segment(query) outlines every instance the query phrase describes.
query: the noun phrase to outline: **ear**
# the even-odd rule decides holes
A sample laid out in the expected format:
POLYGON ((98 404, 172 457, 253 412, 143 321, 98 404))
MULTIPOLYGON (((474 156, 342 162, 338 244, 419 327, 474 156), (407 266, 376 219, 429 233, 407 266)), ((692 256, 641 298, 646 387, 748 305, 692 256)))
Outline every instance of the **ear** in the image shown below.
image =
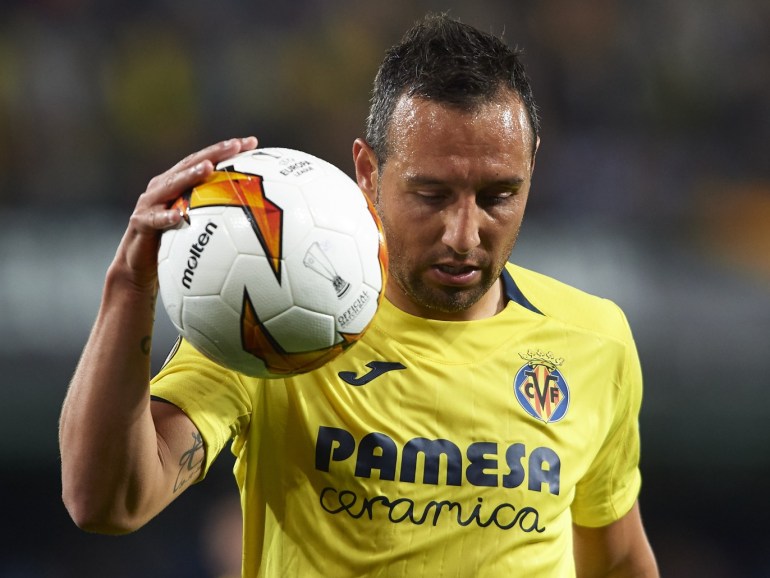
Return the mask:
POLYGON ((536 140, 536 142, 533 149, 531 161, 531 167, 530 174, 534 173, 536 155, 540 145, 540 137, 538 136, 536 140))
POLYGON ((378 177, 378 165, 374 151, 363 138, 358 138, 354 141, 352 151, 357 183, 359 187, 369 198, 372 203, 376 201, 378 177))

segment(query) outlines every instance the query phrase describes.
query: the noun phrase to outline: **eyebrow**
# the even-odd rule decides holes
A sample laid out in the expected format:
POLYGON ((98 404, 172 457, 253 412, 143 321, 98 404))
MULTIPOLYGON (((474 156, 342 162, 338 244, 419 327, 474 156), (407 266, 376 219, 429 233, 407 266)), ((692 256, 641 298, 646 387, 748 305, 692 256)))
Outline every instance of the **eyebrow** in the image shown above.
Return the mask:
MULTIPOLYGON (((449 182, 426 175, 416 174, 404 175, 404 181, 411 186, 445 186, 449 182)), ((522 177, 509 177, 490 181, 483 183, 483 188, 487 188, 493 186, 505 186, 513 188, 519 188, 526 180, 522 177)))

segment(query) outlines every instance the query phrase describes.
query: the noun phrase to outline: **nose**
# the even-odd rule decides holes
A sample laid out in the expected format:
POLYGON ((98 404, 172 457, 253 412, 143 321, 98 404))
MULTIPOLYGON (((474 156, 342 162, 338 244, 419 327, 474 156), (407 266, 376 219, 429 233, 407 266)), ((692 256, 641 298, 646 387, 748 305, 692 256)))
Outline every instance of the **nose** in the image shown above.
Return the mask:
POLYGON ((456 253, 464 256, 469 253, 480 244, 481 208, 476 204, 475 197, 461 198, 444 210, 444 232, 442 238, 442 242, 456 253))

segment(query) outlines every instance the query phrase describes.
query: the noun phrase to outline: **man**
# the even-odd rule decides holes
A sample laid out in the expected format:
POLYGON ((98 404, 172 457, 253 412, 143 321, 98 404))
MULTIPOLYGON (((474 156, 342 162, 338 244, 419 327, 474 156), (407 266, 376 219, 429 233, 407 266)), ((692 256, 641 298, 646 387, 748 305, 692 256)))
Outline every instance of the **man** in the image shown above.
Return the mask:
POLYGON ((101 308, 61 413, 61 440, 64 501, 77 524, 88 530, 118 533, 140 528, 204 473, 231 438, 244 516, 244 576, 657 576, 656 564, 641 523, 637 498, 640 485, 638 417, 642 380, 635 347, 623 314, 615 305, 507 263, 522 221, 539 142, 538 119, 529 84, 517 56, 498 39, 439 15, 419 23, 387 54, 376 78, 366 138, 354 141, 353 156, 358 186, 373 200, 383 223, 391 260, 386 298, 366 336, 343 356, 303 377, 260 381, 219 368, 183 342, 149 386, 149 347, 157 283, 155 262, 160 230, 178 223, 180 216, 166 208, 181 192, 205 178, 218 161, 257 145, 254 137, 228 141, 197 152, 151 182, 140 199, 107 276, 101 308))

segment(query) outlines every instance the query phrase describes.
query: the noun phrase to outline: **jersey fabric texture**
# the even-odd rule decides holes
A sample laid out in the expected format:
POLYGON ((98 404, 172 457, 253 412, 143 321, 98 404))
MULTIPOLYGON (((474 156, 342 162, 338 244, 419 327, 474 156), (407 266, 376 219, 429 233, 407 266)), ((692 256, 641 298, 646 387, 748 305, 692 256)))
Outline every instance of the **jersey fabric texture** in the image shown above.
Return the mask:
POLYGON ((207 469, 230 440, 244 515, 244 576, 375 576, 379 577, 574 576, 571 525, 604 526, 628 513, 640 489, 638 416, 641 400, 641 373, 636 349, 625 316, 616 305, 510 263, 502 275, 509 303, 493 318, 467 322, 445 322, 413 317, 384 300, 371 327, 357 344, 328 364, 308 374, 286 379, 260 380, 222 369, 183 341, 153 381, 152 394, 178 406, 191 418, 204 438, 207 469))

